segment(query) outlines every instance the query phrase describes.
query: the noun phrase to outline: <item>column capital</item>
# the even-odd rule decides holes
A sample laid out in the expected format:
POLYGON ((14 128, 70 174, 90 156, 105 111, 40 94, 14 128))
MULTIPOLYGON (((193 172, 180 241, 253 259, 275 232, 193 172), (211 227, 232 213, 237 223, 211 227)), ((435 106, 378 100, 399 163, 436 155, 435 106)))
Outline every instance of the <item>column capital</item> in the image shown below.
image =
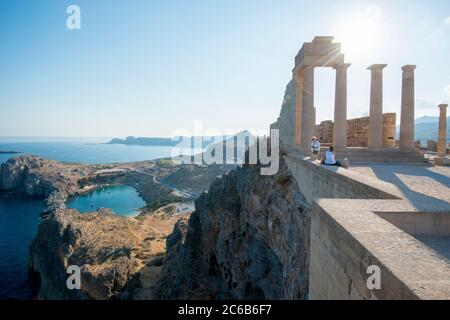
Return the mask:
POLYGON ((438 106, 440 109, 444 109, 445 110, 448 106, 448 104, 441 104, 438 106))
POLYGON ((386 66, 387 68, 387 64, 374 64, 370 66, 366 69, 368 70, 375 71, 382 71, 386 66))
POLYGON ((338 64, 333 66, 332 68, 336 70, 340 69, 341 70, 346 70, 352 65, 349 63, 344 63, 342 64, 338 64))
POLYGON ((412 72, 416 69, 416 65, 405 65, 401 68, 403 72, 412 72))

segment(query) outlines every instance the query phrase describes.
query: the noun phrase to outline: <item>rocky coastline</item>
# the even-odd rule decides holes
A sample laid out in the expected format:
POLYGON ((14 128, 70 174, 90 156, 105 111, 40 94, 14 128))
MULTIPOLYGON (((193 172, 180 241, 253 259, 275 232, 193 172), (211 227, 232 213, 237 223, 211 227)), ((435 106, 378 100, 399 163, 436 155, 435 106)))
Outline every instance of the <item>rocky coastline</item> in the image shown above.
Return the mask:
MULTIPOLYGON (((44 198, 45 209, 36 235, 30 246, 29 261, 30 271, 36 274, 40 283, 38 297, 44 299, 153 299, 156 295, 165 252, 165 240, 178 220, 189 216, 190 212, 177 210, 179 203, 190 203, 194 200, 192 194, 160 184, 160 180, 177 172, 181 166, 161 161, 148 161, 107 165, 98 165, 68 164, 33 156, 22 156, 9 160, 0 166, 0 193, 17 193, 44 198), (109 209, 103 209, 87 214, 80 214, 77 210, 67 209, 65 203, 71 197, 113 184, 121 184, 134 186, 148 204, 137 217, 122 217, 114 215, 109 209), (82 290, 69 290, 66 285, 67 274, 66 270, 69 265, 80 266, 82 277, 82 290)), ((223 174, 231 169, 228 165, 215 170, 223 174)), ((194 183, 190 189, 200 192, 194 183)), ((192 168, 192 175, 196 176, 196 169, 192 168)))
POLYGON ((29 261, 30 270, 40 279, 39 298, 46 299, 306 299, 308 295, 308 277, 310 208, 291 175, 283 159, 280 163, 280 169, 276 176, 261 176, 257 165, 234 168, 229 166, 203 167, 169 164, 165 161, 148 161, 124 164, 98 165, 67 164, 31 156, 24 156, 9 160, 0 168, 0 192, 20 192, 32 196, 42 196, 46 202, 46 209, 36 235, 30 246, 29 261), (64 206, 68 198, 111 184, 125 184, 135 187, 148 204, 137 217, 122 217, 115 215, 106 208, 85 215, 64 206), (72 265, 80 266, 82 283, 81 290, 68 290, 66 283, 67 277, 66 268, 72 265), (178 205, 191 203, 196 196, 195 209, 179 212, 178 205))

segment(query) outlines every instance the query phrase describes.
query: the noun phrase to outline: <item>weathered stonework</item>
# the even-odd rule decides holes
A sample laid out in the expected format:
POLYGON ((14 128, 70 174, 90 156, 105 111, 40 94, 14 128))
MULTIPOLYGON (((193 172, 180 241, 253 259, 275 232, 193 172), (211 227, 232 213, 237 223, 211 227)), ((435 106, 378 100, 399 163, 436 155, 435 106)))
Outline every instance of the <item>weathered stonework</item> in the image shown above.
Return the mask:
MULTIPOLYGON (((368 139, 369 117, 361 117, 363 118, 358 118, 347 120, 347 147, 368 147, 368 139)), ((395 126, 396 118, 396 113, 385 113, 383 116, 383 147, 388 148, 395 147, 396 124, 395 126)), ((333 144, 333 130, 334 122, 327 120, 316 126, 316 135, 321 142, 327 144, 333 144)))
MULTIPOLYGON (((450 262, 425 244, 421 239, 427 239, 444 246, 450 234, 450 204, 445 196, 449 189, 443 186, 436 196, 441 199, 433 202, 416 194, 412 203, 396 185, 350 170, 319 165, 294 154, 290 154, 285 158, 289 168, 306 200, 312 204, 310 250, 309 299, 450 299, 450 262), (374 265, 380 267, 381 289, 369 289, 367 285, 368 274, 367 268, 374 265)), ((426 187, 425 179, 419 188, 426 187)))

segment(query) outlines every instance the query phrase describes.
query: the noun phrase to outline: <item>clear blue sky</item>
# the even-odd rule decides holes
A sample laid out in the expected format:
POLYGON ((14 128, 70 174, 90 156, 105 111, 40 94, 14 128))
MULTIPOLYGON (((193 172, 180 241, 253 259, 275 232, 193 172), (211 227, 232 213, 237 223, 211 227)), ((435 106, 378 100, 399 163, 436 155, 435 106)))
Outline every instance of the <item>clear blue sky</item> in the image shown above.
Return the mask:
MULTIPOLYGON (((416 79, 417 116, 438 114, 436 104, 450 98, 450 0, 325 1, 235 0, 199 1, 40 0, 36 1, 0 0, 0 136, 64 136, 69 137, 154 136, 170 136, 173 131, 180 128, 192 129, 194 121, 201 120, 206 128, 231 129, 266 129, 278 116, 286 84, 291 78, 294 57, 302 44, 317 35, 334 35, 342 42, 352 66, 349 70, 349 118, 368 113, 370 76, 367 66, 374 63, 386 63, 384 111, 400 112, 401 66, 405 64, 417 64, 416 79), (66 8, 72 4, 80 5, 82 29, 70 31, 66 27, 66 8), (372 25, 365 21, 376 20, 372 25), (364 31, 369 35, 362 39, 364 31)), ((321 69, 316 72, 316 102, 318 120, 332 119, 334 98, 334 70, 321 69)))

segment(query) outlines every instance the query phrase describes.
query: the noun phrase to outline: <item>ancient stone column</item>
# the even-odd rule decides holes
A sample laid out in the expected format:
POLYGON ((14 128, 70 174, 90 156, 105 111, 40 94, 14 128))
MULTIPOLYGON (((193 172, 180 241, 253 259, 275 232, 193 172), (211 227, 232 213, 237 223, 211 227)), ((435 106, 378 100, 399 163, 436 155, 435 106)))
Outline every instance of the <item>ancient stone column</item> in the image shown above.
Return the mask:
POLYGON ((302 125, 303 103, 303 85, 304 81, 303 77, 303 73, 297 71, 296 73, 295 71, 294 77, 296 84, 296 88, 295 111, 295 145, 299 147, 302 143, 302 125))
POLYGON ((352 64, 342 64, 334 67, 336 71, 335 99, 334 121, 333 132, 333 144, 336 150, 337 151, 341 151, 346 149, 347 143, 347 69, 352 64))
POLYGON ((368 147, 373 149, 374 148, 383 148, 383 80, 382 75, 383 69, 388 65, 384 64, 374 64, 367 69, 371 71, 371 82, 369 126, 368 139, 368 147))
POLYGON ((414 83, 414 71, 416 67, 415 65, 406 65, 402 67, 403 72, 402 83, 401 113, 400 132, 400 140, 399 144, 400 148, 405 149, 410 149, 414 148, 414 108, 415 104, 414 83))
POLYGON ((304 70, 302 99, 303 97, 302 118, 302 135, 302 145, 306 154, 310 154, 310 147, 311 139, 315 133, 315 119, 314 96, 314 67, 309 67, 304 70))
POLYGON ((439 127, 438 145, 437 152, 437 156, 442 158, 446 157, 446 141, 447 125, 447 121, 446 112, 448 105, 446 104, 442 104, 438 106, 440 110, 439 127))

